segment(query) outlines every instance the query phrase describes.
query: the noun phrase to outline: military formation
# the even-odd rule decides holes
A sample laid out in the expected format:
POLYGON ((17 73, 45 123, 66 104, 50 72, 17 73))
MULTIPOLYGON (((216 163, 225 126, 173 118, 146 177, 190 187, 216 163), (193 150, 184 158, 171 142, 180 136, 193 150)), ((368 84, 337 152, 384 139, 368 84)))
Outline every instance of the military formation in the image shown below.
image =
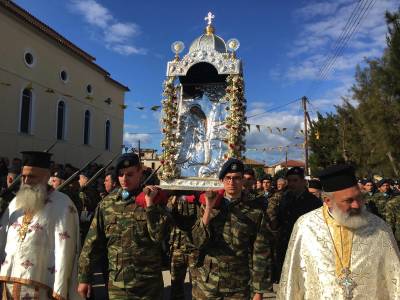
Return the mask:
MULTIPOLYGON (((162 299, 164 291, 162 271, 169 270, 171 274, 170 299, 185 299, 185 278, 189 275, 192 299, 262 299, 264 294, 273 290, 273 283, 278 283, 292 230, 299 217, 323 205, 319 180, 306 180, 303 169, 298 167, 290 168, 283 177, 275 179, 267 173, 257 177, 255 171, 236 159, 228 159, 219 172, 219 179, 224 189, 201 192, 197 191, 160 190, 156 175, 143 167, 137 154, 125 153, 116 159, 115 166, 99 166, 92 162, 79 170, 68 164, 64 166, 52 163, 49 187, 64 193, 72 200, 79 218, 81 247, 78 265, 78 292, 83 298, 104 299, 108 294, 108 299, 162 299), (93 286, 97 281, 96 274, 102 274, 100 281, 105 283, 106 294, 95 294, 93 286)), ((359 186, 363 193, 367 209, 385 220, 391 227, 399 244, 400 238, 400 195, 397 182, 385 179, 376 182, 370 179, 359 180, 359 186)), ((14 159, 9 165, 2 181, 3 185, 0 201, 1 215, 5 211, 18 189, 17 181, 22 164, 20 160, 14 159)))

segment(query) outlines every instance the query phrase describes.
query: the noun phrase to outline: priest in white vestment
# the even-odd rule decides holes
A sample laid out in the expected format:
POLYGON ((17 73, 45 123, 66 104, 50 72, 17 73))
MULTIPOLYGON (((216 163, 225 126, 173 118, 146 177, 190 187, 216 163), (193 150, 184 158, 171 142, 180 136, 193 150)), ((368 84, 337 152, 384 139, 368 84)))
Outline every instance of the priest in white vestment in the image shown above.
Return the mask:
POLYGON ((25 300, 32 299, 82 299, 77 293, 77 261, 79 253, 79 222, 76 209, 72 201, 64 194, 53 190, 46 184, 49 178, 50 153, 29 151, 23 153, 23 166, 21 176, 21 188, 2 217, 0 225, 0 281, 1 299, 25 300))
POLYGON ((369 300, 383 300, 400 299, 400 256, 398 248, 391 230, 383 220, 365 210, 360 190, 359 190, 353 168, 345 165, 336 165, 326 169, 319 175, 323 188, 324 206, 300 217, 296 223, 291 236, 282 272, 277 298, 290 300, 303 299, 317 300, 321 299, 348 300, 352 299, 369 300))

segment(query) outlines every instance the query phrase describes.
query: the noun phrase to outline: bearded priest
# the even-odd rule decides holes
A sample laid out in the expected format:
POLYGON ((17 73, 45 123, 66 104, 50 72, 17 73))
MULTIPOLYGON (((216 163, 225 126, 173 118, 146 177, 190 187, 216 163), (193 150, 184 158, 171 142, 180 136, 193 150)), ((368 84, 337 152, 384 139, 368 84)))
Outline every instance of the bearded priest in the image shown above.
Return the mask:
POLYGON ((79 247, 79 223, 76 209, 72 201, 64 194, 53 190, 47 183, 50 177, 50 160, 51 154, 43 152, 25 151, 23 155, 23 165, 21 175, 21 186, 19 190, 2 217, 0 231, 0 258, 1 264, 0 271, 1 299, 81 299, 76 291, 77 283, 77 262, 79 247))
POLYGON ((282 272, 277 299, 343 299, 347 300, 354 299, 400 299, 400 254, 392 232, 383 220, 366 211, 361 193, 358 187, 354 169, 347 165, 335 165, 321 172, 319 177, 322 182, 324 206, 300 217, 296 223, 291 236, 282 272))

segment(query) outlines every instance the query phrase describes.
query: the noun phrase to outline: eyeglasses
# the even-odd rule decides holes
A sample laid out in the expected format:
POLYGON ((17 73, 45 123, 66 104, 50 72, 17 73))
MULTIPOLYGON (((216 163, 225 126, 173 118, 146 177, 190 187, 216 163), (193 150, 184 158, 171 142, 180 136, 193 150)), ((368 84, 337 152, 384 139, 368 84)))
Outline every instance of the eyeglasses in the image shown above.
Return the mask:
POLYGON ((241 176, 225 176, 223 180, 223 181, 228 182, 237 182, 243 179, 242 178, 241 176))

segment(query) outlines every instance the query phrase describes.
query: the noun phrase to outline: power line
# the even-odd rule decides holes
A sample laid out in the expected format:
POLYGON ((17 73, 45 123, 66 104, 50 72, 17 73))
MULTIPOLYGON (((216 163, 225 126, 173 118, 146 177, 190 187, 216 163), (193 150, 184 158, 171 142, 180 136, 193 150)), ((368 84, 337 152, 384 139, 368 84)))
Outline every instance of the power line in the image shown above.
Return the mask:
POLYGON ((361 22, 369 11, 370 11, 375 4, 377 0, 364 1, 360 0, 355 7, 352 12, 341 34, 336 41, 333 48, 332 54, 328 56, 324 63, 319 70, 317 77, 314 81, 310 86, 305 94, 308 94, 317 85, 316 80, 322 81, 325 80, 332 70, 336 61, 338 57, 342 55, 345 48, 347 44, 358 28, 361 22))
POLYGON ((372 8, 376 1, 377 0, 371 0, 366 8, 364 10, 365 4, 363 7, 363 11, 361 11, 358 19, 353 22, 357 22, 350 30, 348 35, 345 38, 340 48, 336 49, 336 51, 333 58, 327 67, 325 72, 321 78, 321 80, 325 80, 332 69, 334 64, 336 61, 338 57, 342 55, 347 44, 354 34, 358 28, 361 22, 364 18, 369 10, 372 8))
POLYGON ((252 115, 247 117, 247 119, 252 118, 257 116, 262 115, 275 110, 285 107, 291 104, 301 100, 301 98, 299 98, 294 100, 278 106, 274 107, 263 112, 252 115))
POLYGON ((151 135, 156 134, 162 134, 162 132, 127 132, 127 134, 136 135, 143 134, 147 134, 151 135))

